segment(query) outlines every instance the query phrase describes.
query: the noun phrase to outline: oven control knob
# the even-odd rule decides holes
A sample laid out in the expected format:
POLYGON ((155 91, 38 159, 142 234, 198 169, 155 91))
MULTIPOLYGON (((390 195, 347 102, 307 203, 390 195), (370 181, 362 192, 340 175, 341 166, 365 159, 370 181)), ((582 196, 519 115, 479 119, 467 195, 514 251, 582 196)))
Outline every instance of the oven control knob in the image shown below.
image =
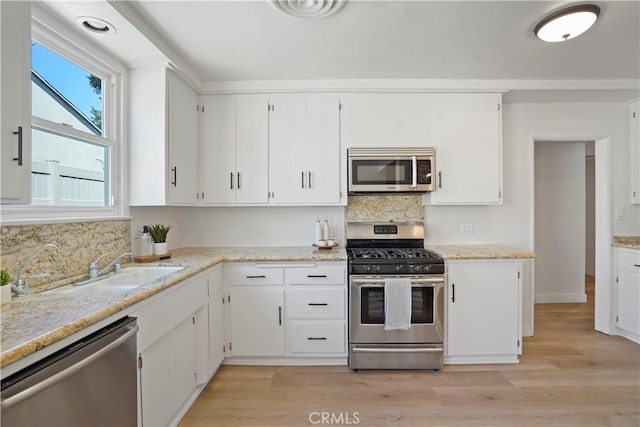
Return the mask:
POLYGON ((369 271, 370 273, 371 267, 370 265, 365 265, 364 267, 363 265, 363 270, 368 273, 369 271))
POLYGON ((402 269, 402 265, 398 265, 394 267, 394 269, 396 272, 400 272, 402 269))
POLYGON ((419 272, 423 270, 423 266, 421 265, 414 265, 413 271, 414 270, 415 272, 419 272))
POLYGON ((376 264, 373 268, 374 272, 380 272, 381 270, 381 266, 377 265, 376 264))

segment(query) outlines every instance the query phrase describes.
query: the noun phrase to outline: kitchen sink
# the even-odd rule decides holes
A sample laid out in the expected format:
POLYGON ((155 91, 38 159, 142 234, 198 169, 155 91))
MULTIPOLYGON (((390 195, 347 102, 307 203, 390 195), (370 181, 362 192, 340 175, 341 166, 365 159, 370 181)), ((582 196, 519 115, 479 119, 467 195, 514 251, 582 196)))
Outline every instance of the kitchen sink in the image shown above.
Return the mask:
POLYGON ((124 293, 146 285, 156 284, 164 281, 165 277, 173 273, 184 269, 186 267, 166 267, 162 266, 154 267, 136 267, 124 267, 121 272, 109 275, 87 282, 86 280, 78 282, 75 284, 65 286, 46 291, 49 294, 72 294, 103 295, 124 293))

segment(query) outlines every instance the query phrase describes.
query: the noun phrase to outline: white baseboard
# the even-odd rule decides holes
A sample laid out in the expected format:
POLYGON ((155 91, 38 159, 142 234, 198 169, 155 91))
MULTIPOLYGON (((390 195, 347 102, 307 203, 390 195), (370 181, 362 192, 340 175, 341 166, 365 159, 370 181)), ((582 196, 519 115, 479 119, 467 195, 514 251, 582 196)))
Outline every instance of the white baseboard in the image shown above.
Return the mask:
POLYGON ((535 303, 583 303, 587 301, 586 293, 577 293, 575 294, 536 294, 534 299, 535 303))

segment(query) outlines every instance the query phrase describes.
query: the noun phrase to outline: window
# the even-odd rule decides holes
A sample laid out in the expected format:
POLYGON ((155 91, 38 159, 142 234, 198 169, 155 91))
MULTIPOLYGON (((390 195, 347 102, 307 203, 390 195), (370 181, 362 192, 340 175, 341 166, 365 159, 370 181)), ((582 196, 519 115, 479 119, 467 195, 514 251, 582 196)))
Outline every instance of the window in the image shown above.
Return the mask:
POLYGON ((33 41, 31 49, 32 135, 32 168, 31 181, 33 205, 73 206, 110 206, 110 173, 109 162, 113 142, 106 137, 109 117, 104 115, 104 95, 109 96, 103 90, 105 83, 102 77, 63 57, 37 42, 33 41))

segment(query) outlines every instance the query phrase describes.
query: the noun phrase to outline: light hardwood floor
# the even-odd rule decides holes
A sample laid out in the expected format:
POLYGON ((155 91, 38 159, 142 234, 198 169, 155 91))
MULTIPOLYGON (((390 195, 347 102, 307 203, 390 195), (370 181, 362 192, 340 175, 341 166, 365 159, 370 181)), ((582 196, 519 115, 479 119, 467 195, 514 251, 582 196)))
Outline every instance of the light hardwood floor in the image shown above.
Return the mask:
POLYGON ((535 306, 535 337, 525 338, 521 363, 513 365, 448 365, 438 372, 404 371, 366 371, 352 372, 346 367, 280 367, 222 366, 182 421, 181 426, 300 426, 325 425, 401 426, 640 426, 640 346, 622 338, 609 336, 593 331, 593 280, 587 279, 588 302, 584 304, 540 304, 535 306))

